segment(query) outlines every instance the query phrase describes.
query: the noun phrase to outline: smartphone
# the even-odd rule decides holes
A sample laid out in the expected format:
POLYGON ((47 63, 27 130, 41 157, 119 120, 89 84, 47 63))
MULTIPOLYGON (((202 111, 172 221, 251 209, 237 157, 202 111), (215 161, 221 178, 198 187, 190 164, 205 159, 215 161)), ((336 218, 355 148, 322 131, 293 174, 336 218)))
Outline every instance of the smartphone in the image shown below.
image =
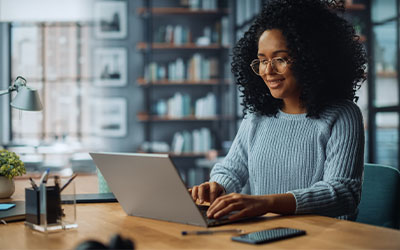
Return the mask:
POLYGON ((266 243, 279 240, 290 238, 298 236, 304 235, 307 233, 303 230, 296 229, 290 228, 285 228, 279 227, 281 228, 276 228, 260 231, 255 232, 232 237, 231 240, 245 243, 256 244, 266 243))
POLYGON ((16 206, 17 205, 10 203, 12 204, 3 203, 1 204, 0 205, 0 211, 2 211, 10 209, 16 206))

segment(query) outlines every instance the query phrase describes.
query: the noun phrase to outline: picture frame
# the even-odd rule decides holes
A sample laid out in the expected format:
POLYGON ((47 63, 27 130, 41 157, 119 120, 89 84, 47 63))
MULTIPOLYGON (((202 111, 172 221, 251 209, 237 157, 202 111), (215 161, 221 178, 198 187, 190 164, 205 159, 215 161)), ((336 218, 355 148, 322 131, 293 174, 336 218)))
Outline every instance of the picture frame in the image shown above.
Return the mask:
POLYGON ((122 39, 127 37, 127 2, 123 1, 99 1, 94 3, 94 11, 95 33, 95 37, 99 39, 122 39))
POLYGON ((122 97, 109 97, 99 98, 99 97, 91 100, 91 120, 93 125, 92 128, 93 128, 92 133, 97 136, 108 137, 123 137, 127 135, 127 100, 122 97))
POLYGON ((127 49, 120 47, 117 48, 99 48, 95 49, 94 54, 94 85, 101 87, 119 87, 127 85, 127 49))

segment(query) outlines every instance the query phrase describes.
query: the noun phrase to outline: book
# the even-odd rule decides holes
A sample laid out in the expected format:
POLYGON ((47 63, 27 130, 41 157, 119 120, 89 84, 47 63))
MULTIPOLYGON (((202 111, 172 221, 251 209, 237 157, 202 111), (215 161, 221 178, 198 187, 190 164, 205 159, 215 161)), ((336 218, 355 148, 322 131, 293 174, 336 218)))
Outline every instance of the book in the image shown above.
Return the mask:
POLYGON ((172 151, 177 154, 181 154, 183 152, 184 146, 184 139, 183 135, 179 132, 176 132, 174 135, 172 143, 172 151))
POLYGON ((184 153, 189 153, 193 151, 192 138, 192 134, 187 131, 183 131, 183 137, 184 141, 183 150, 184 153))
POLYGON ((0 221, 9 222, 17 221, 21 221, 25 220, 25 202, 23 201, 12 201, 6 203, 12 203, 16 205, 16 206, 10 209, 2 211, 0 211, 0 221))

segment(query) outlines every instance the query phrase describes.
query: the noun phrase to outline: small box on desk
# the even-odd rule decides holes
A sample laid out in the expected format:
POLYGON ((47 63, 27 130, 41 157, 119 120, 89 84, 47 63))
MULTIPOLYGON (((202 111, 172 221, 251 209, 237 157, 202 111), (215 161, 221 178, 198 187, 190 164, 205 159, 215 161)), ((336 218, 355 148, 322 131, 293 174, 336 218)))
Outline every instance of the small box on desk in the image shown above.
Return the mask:
POLYGON ((25 188, 25 203, 26 221, 35 224, 39 225, 44 223, 41 220, 41 204, 46 204, 46 212, 47 224, 53 224, 57 223, 61 218, 62 212, 61 207, 60 192, 60 188, 55 186, 46 186, 46 202, 44 203, 40 201, 40 191, 32 188, 25 188))

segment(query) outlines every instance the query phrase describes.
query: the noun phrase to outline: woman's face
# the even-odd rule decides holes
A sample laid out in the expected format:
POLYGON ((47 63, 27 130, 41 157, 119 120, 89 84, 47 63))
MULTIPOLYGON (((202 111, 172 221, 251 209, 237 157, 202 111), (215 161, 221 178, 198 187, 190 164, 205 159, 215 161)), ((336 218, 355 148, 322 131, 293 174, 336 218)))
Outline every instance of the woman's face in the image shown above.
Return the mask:
MULTIPOLYGON (((271 94, 275 98, 284 100, 284 104, 296 102, 300 102, 300 99, 299 99, 301 91, 299 86, 291 70, 291 65, 290 61, 287 65, 286 71, 282 74, 279 74, 273 70, 270 63, 268 63, 264 71, 260 71, 260 75, 266 84, 269 89, 271 94)), ((284 59, 290 59, 286 45, 286 41, 281 31, 277 29, 271 29, 263 32, 259 39, 258 46, 258 58, 260 61, 267 60, 269 61, 273 58, 280 57, 284 59)))

